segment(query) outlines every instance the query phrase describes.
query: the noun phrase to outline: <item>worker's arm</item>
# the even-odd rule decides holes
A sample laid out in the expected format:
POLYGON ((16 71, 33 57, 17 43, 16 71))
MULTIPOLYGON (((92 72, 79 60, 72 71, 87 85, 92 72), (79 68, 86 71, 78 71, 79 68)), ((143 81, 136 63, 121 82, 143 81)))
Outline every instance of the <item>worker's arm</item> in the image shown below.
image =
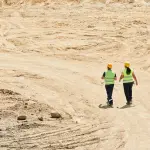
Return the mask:
POLYGON ((115 78, 113 79, 117 80, 117 77, 115 73, 115 78))
POLYGON ((119 80, 119 83, 124 77, 124 75, 122 73, 119 80))
POLYGON ((106 78, 105 77, 105 72, 104 72, 101 78, 102 79, 106 78))
POLYGON ((136 83, 137 86, 138 84, 138 83, 135 73, 133 71, 132 75, 136 83))

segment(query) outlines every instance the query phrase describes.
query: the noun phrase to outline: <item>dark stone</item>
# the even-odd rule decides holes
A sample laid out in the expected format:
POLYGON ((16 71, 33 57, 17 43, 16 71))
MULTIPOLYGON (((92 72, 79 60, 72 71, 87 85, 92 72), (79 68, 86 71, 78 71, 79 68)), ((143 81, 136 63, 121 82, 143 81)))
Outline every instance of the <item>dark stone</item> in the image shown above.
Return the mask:
POLYGON ((25 116, 18 116, 17 120, 26 120, 28 118, 25 116))

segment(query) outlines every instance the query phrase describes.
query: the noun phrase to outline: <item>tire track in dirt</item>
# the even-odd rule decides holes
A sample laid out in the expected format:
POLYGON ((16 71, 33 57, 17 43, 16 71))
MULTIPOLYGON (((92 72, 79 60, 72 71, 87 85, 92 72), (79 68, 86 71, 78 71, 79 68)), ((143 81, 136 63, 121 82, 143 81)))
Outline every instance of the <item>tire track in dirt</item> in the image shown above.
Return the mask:
MULTIPOLYGON (((9 127, 9 131, 4 135, 7 137, 3 138, 9 137, 9 140, 7 140, 7 145, 5 140, 2 140, 0 143, 3 147, 14 148, 20 148, 21 144, 21 148, 34 149, 34 146, 39 148, 40 147, 46 149, 66 149, 71 148, 69 149, 74 149, 78 147, 90 147, 86 149, 90 149, 91 145, 95 146, 100 143, 107 143, 108 140, 112 141, 112 135, 116 140, 116 135, 115 131, 110 137, 110 132, 111 134, 113 126, 113 122, 109 121, 109 122, 104 121, 103 122, 100 117, 97 117, 100 119, 98 122, 92 123, 80 124, 73 122, 67 123, 67 127, 64 128, 65 118, 61 121, 61 125, 60 122, 55 122, 57 125, 57 127, 46 126, 38 125, 38 131, 36 126, 32 126, 33 122, 31 124, 30 119, 28 123, 24 122, 22 127, 28 126, 26 127, 28 128, 20 128, 21 127, 14 125, 16 126, 9 127), (25 131, 27 131, 31 133, 31 135, 27 135, 26 136, 25 131), (18 130, 19 128, 19 133, 18 134, 18 130), (12 139, 15 138, 16 140, 12 139)), ((24 76, 24 78, 31 79, 35 77, 37 77, 32 74, 26 72, 21 74, 19 69, 18 75, 19 76, 17 77, 24 76)), ((12 72, 7 71, 9 75, 15 77, 17 76, 17 70, 12 72)), ((75 83, 73 82, 68 82, 71 81, 66 78, 62 78, 64 83, 67 81, 70 85, 70 86, 75 83)), ((38 84, 36 85, 42 84, 38 81, 40 80, 46 80, 43 78, 38 78, 40 79, 33 81, 38 84)), ((23 108, 15 105, 16 110, 23 108)), ((56 73, 58 77, 59 79, 60 77, 61 73, 56 73)), ((12 110, 15 109, 11 106, 7 108, 12 110)), ((62 69, 61 71, 66 72, 67 70, 62 69)), ((121 139, 117 139, 117 144, 119 140, 119 144, 121 139)), ((32 109, 28 109, 28 114, 31 110, 32 109)), ((49 84, 46 85, 46 81, 44 84, 49 87, 49 84)), ((4 100, 6 95, 3 96, 4 100)), ((38 108, 36 105, 35 110, 38 108)), ((35 118, 36 114, 33 118, 34 120, 35 118)), ((58 68, 54 66, 59 70, 59 65, 58 68)), ((72 71, 69 73, 72 74, 72 71)), ((33 109, 32 112, 34 112, 33 109)), ((53 121, 55 120, 50 120, 53 121)))

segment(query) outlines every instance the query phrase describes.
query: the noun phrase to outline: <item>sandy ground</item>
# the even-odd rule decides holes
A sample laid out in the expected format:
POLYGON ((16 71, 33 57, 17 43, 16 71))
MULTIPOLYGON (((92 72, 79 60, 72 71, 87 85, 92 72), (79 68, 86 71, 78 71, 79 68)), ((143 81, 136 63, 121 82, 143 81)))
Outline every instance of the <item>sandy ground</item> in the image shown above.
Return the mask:
POLYGON ((150 6, 146 3, 121 4, 119 3, 114 4, 90 3, 85 2, 81 3, 77 3, 57 4, 51 3, 46 3, 35 5, 26 4, 9 6, 3 5, 0 9, 0 102, 0 150, 60 150, 72 149, 75 150, 150 150, 150 102, 149 100, 150 92, 150 6), (100 78, 105 69, 108 62, 112 62, 114 71, 119 75, 123 69, 123 64, 126 59, 130 61, 134 69, 139 81, 139 86, 135 86, 133 91, 134 101, 133 107, 128 108, 124 107, 126 102, 123 91, 122 83, 116 82, 114 93, 114 108, 99 108, 100 104, 106 105, 106 95, 103 82, 100 78), (51 118, 51 112, 59 112, 63 117, 59 119, 51 118), (18 115, 27 115, 27 121, 17 121, 18 115), (39 117, 43 117, 43 121, 38 120, 39 117))

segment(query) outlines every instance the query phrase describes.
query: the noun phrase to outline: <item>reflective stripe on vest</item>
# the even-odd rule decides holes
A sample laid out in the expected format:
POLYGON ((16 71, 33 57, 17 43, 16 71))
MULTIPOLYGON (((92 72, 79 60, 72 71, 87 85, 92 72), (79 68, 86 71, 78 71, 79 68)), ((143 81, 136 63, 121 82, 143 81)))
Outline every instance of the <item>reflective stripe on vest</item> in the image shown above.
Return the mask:
POLYGON ((107 70, 109 71, 105 72, 105 84, 107 85, 114 84, 115 76, 115 72, 114 74, 111 70, 107 70))
POLYGON ((133 78, 132 74, 133 72, 131 69, 131 73, 128 75, 126 72, 126 68, 123 72, 124 78, 123 79, 123 83, 129 83, 134 81, 133 78))

